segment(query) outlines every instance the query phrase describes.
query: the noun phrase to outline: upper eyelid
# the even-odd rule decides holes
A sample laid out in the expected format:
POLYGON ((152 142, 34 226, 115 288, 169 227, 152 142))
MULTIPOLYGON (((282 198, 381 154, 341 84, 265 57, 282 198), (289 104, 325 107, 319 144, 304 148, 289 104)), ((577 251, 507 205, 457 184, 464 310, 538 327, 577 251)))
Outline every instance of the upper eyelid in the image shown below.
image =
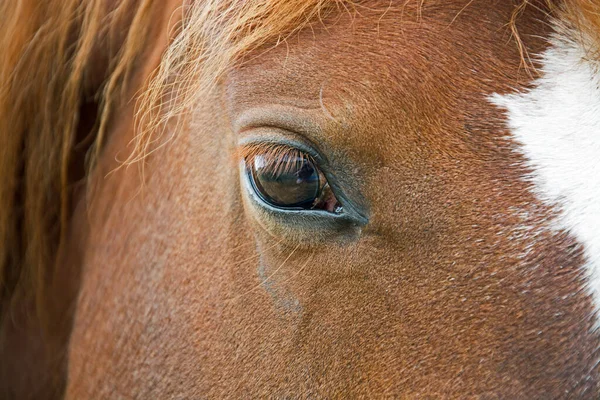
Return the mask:
POLYGON ((271 147, 291 148, 302 152, 309 156, 313 162, 324 169, 328 169, 329 163, 327 159, 315 144, 303 135, 297 132, 291 131, 275 126, 262 126, 251 129, 254 133, 245 137, 239 141, 237 150, 234 155, 240 162, 251 148, 265 150, 271 147), (265 131, 269 133, 267 136, 259 131, 265 131), (280 134, 274 137, 273 133, 280 134))

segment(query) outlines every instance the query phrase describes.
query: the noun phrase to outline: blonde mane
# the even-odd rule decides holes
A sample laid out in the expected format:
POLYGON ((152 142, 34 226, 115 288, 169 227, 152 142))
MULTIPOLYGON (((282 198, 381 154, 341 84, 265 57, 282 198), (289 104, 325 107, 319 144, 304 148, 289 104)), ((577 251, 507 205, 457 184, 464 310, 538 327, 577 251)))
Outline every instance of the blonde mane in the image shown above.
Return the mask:
POLYGON ((352 0, 268 0, 250 1, 226 0, 206 0, 199 4, 189 5, 184 14, 179 33, 167 50, 157 71, 146 93, 141 99, 139 110, 139 129, 135 139, 135 148, 128 162, 135 162, 145 157, 160 135, 161 129, 167 121, 186 114, 195 101, 210 92, 216 85, 220 77, 230 68, 236 65, 244 55, 269 44, 276 47, 290 36, 312 23, 320 21, 333 10, 352 12, 356 2, 352 0))
MULTIPOLYGON (((102 0, 23 0, 0 2, 0 176, 0 294, 5 309, 8 300, 19 295, 31 296, 43 308, 43 287, 51 280, 58 250, 64 242, 70 217, 72 186, 69 176, 82 106, 91 99, 98 105, 92 148, 98 151, 103 143, 110 117, 116 105, 124 101, 125 89, 131 81, 131 72, 143 49, 149 45, 145 38, 150 25, 151 10, 158 2, 151 0, 125 0, 114 2, 102 0)), ((355 12, 357 6, 352 0, 205 0, 201 2, 184 2, 183 19, 152 80, 140 99, 135 150, 127 162, 132 163, 144 157, 150 152, 166 121, 185 114, 198 98, 213 89, 221 76, 250 52, 271 44, 276 46, 301 29, 335 11, 355 12)), ((567 18, 600 43, 600 4, 594 0, 573 0, 558 6, 567 18)), ((556 1, 540 0, 555 5, 556 1)), ((524 0, 523 5, 535 2, 524 0)))
POLYGON ((588 35, 595 44, 595 48, 591 49, 590 50, 595 58, 598 59, 600 50, 600 3, 594 0, 573 0, 565 3, 565 9, 567 16, 572 22, 577 27, 583 32, 588 35))

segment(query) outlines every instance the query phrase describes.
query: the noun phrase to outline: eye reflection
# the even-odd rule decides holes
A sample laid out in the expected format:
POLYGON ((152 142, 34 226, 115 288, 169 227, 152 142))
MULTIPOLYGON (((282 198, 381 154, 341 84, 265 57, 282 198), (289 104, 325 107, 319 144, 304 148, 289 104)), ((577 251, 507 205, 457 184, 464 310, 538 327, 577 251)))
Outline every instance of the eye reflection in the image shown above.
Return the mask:
POLYGON ((252 148, 249 155, 245 157, 246 170, 253 190, 263 202, 279 208, 290 209, 323 210, 335 213, 342 213, 342 208, 330 188, 326 178, 309 155, 297 149, 286 146, 271 146, 267 148, 252 148))
POLYGON ((321 187, 319 174, 312 161, 305 157, 290 155, 286 155, 277 161, 279 165, 275 165, 263 155, 258 155, 253 158, 251 170, 252 181, 258 194, 266 202, 279 207, 310 207, 319 196, 321 187))

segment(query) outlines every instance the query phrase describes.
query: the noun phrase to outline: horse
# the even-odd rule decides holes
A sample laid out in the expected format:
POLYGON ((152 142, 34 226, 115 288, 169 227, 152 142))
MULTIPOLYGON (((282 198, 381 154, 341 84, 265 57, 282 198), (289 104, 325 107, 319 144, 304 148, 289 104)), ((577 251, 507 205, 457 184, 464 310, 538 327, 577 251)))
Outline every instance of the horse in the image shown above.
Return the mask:
POLYGON ((21 0, 0 2, 0 394, 2 399, 171 398, 433 398, 590 399, 600 397, 598 306, 600 291, 600 178, 600 4, 595 0, 199 0, 21 0))

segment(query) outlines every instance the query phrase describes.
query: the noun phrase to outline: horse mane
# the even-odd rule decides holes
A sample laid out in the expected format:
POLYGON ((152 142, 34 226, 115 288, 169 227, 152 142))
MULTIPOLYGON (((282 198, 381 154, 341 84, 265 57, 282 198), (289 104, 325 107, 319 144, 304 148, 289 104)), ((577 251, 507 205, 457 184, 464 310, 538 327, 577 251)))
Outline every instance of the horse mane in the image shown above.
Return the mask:
POLYGON ((66 238, 74 184, 85 176, 84 170, 74 178, 74 157, 76 146, 92 149, 100 148, 112 110, 120 102, 131 79, 131 69, 145 45, 144 37, 149 25, 148 16, 154 0, 126 0, 115 2, 100 0, 23 0, 0 2, 0 140, 0 275, 0 317, 4 317, 17 298, 39 303, 37 309, 43 309, 44 288, 51 280, 59 248, 66 238), (91 109, 93 128, 87 127, 81 117, 91 109))
MULTIPOLYGON (((122 101, 131 79, 131 71, 147 43, 144 39, 151 23, 149 15, 156 2, 152 0, 44 0, 22 0, 0 2, 0 167, 0 305, 0 316, 5 313, 7 302, 19 296, 35 299, 39 309, 43 309, 43 288, 51 279, 59 248, 64 244, 69 222, 73 184, 71 172, 75 149, 81 139, 79 131, 83 107, 92 103, 96 110, 93 132, 83 132, 92 139, 86 146, 91 154, 96 154, 103 142, 112 111, 122 101)), ((301 29, 335 11, 359 12, 359 4, 349 0, 205 0, 201 2, 184 2, 183 18, 177 34, 163 56, 162 61, 140 100, 135 149, 128 161, 132 163, 146 156, 165 122, 188 111, 197 99, 213 89, 221 76, 247 54, 272 43, 276 46, 301 29)), ((546 3, 600 44, 600 4, 593 0, 519 0, 514 6, 546 3)))

